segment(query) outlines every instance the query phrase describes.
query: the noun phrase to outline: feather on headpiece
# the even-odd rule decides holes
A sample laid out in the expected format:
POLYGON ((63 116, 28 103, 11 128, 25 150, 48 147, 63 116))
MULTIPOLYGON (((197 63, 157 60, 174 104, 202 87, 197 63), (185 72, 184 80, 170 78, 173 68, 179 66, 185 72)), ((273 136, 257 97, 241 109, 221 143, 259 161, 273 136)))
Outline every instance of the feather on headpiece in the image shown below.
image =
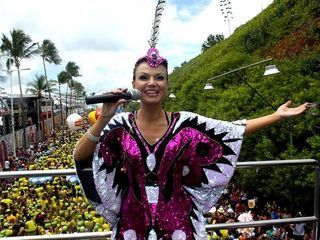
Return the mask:
POLYGON ((156 45, 158 40, 159 32, 160 19, 162 15, 163 9, 164 11, 165 0, 158 0, 154 17, 154 20, 152 26, 152 30, 150 40, 148 41, 150 46, 149 50, 147 51, 147 55, 142 58, 147 58, 148 64, 152 67, 158 67, 162 62, 166 62, 167 60, 159 55, 159 51, 156 49, 156 45))
POLYGON ((156 8, 154 19, 152 27, 152 31, 150 41, 149 39, 150 48, 155 48, 158 40, 159 32, 160 19, 162 15, 163 9, 164 11, 165 0, 159 0, 157 5, 156 8))

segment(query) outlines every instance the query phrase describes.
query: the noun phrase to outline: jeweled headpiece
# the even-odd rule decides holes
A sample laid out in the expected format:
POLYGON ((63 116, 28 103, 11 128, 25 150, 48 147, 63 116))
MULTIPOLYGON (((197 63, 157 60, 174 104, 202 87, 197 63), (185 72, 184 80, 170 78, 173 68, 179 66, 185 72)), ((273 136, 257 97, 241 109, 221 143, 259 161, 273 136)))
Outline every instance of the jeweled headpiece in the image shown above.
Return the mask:
POLYGON ((156 49, 156 45, 158 40, 159 32, 160 19, 162 15, 163 9, 164 11, 165 0, 158 0, 158 2, 156 8, 154 19, 152 26, 152 31, 150 40, 148 41, 150 46, 149 50, 147 51, 147 55, 139 59, 138 60, 137 62, 142 59, 146 58, 148 62, 148 64, 152 67, 158 67, 161 63, 166 62, 167 62, 167 60, 159 55, 159 51, 156 49))

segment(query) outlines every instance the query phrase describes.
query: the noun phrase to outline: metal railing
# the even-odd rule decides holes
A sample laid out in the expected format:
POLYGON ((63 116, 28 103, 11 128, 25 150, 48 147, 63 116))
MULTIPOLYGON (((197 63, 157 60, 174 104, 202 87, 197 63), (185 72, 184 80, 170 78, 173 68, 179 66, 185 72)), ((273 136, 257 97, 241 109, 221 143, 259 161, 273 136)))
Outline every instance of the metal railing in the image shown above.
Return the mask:
MULTIPOLYGON (((319 205, 320 179, 320 162, 313 159, 298 159, 294 160, 282 160, 260 161, 238 162, 236 167, 237 169, 256 168, 260 168, 280 166, 287 166, 310 165, 315 166, 315 170, 316 172, 315 177, 314 200, 314 207, 313 216, 281 219, 265 220, 246 222, 241 222, 217 224, 212 224, 206 225, 206 230, 232 229, 265 226, 301 223, 313 223, 313 239, 318 239, 319 205)), ((112 232, 108 231, 109 232, 98 232, 78 233, 66 234, 44 235, 28 236, 10 237, 4 238, 8 240, 45 240, 56 239, 54 240, 63 239, 103 239, 111 237, 112 232)), ((0 178, 17 178, 24 177, 47 176, 57 176, 76 175, 76 169, 63 169, 61 170, 44 170, 16 171, 0 172, 0 178)), ((84 169, 84 171, 91 171, 91 169, 84 169)))

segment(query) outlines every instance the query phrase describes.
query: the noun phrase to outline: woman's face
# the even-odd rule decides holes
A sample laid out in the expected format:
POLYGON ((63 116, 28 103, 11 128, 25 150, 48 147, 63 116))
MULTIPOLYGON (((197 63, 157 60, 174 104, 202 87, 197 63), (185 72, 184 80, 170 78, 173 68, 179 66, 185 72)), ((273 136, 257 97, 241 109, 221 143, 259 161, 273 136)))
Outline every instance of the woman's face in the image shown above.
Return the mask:
POLYGON ((132 83, 133 87, 141 91, 141 100, 143 103, 156 104, 160 103, 166 97, 168 84, 167 75, 167 71, 166 66, 160 65, 156 68, 150 67, 147 62, 143 62, 137 66, 135 74, 135 78, 132 83))

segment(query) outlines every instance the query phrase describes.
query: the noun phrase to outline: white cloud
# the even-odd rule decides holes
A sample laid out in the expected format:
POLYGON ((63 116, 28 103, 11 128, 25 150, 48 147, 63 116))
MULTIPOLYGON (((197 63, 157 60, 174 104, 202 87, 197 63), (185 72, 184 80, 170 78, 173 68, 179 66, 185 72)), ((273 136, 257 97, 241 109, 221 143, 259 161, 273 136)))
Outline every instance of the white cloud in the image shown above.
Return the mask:
MULTIPOLYGON (((60 66, 52 66, 47 64, 49 79, 55 79, 58 73, 63 70, 67 62, 72 61, 79 65, 82 76, 78 80, 83 83, 88 92, 94 91, 99 92, 118 87, 131 87, 131 82, 133 65, 137 58, 145 54, 148 47, 148 40, 150 35, 156 0, 119 0, 115 1, 105 0, 63 0, 49 1, 31 0, 27 1, 13 0, 6 0, 1 2, 0 15, 0 33, 8 35, 13 28, 20 28, 36 42, 45 39, 49 39, 55 43, 64 61, 60 66)), ((160 30, 159 43, 160 55, 167 57, 170 65, 169 72, 174 67, 200 54, 201 45, 210 34, 222 33, 228 36, 228 26, 223 20, 219 7, 219 1, 215 0, 191 1, 172 1, 168 0, 164 11, 160 30)), ((243 0, 241 1, 232 1, 233 15, 234 19, 231 23, 232 30, 253 17, 273 0, 243 0)), ((34 79, 35 74, 43 74, 41 58, 36 58, 31 61, 27 60, 22 61, 22 68, 31 68, 31 71, 22 71, 22 81, 26 84, 34 79)), ((17 85, 17 77, 14 73, 13 84, 17 85)), ((10 83, 6 81, 5 87, 9 87, 10 83)))

